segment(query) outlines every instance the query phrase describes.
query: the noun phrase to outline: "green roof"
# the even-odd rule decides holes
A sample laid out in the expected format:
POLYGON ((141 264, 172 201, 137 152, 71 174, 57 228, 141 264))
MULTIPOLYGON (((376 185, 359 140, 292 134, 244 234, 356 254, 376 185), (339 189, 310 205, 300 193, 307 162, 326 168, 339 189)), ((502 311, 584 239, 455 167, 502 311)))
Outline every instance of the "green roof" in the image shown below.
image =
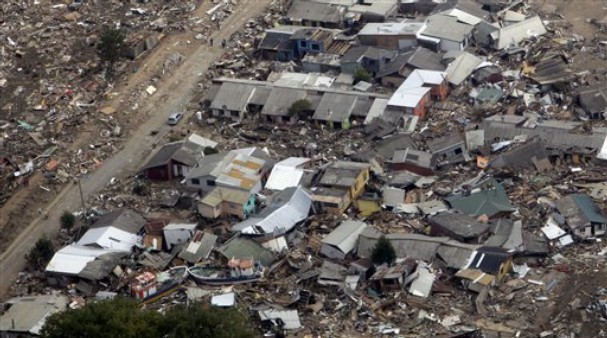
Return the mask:
POLYGON ((607 219, 603 216, 601 212, 593 201, 588 195, 580 194, 575 194, 571 196, 579 208, 581 212, 590 222, 595 223, 607 223, 607 219))
POLYGON ((483 184, 493 187, 477 193, 474 193, 468 196, 452 196, 445 199, 451 206, 453 208, 463 213, 476 216, 479 216, 484 214, 490 217, 500 212, 511 212, 513 207, 503 187, 498 182, 493 179, 490 179, 483 184))

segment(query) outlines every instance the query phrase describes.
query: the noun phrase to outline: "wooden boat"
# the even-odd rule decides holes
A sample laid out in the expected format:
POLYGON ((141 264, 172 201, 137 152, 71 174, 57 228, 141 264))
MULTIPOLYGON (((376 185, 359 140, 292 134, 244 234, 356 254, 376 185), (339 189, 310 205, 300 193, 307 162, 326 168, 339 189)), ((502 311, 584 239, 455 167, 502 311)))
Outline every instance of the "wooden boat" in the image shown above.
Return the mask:
POLYGON ((247 259, 236 259, 232 258, 226 267, 198 266, 188 267, 188 273, 197 283, 211 285, 226 285, 250 283, 255 282, 261 279, 263 274, 263 268, 259 262, 255 262, 253 258, 247 259))
POLYGON ((188 274, 187 266, 177 266, 156 275, 149 272, 144 273, 135 278, 135 280, 131 286, 131 292, 133 297, 140 300, 145 304, 151 303, 178 290, 188 274))

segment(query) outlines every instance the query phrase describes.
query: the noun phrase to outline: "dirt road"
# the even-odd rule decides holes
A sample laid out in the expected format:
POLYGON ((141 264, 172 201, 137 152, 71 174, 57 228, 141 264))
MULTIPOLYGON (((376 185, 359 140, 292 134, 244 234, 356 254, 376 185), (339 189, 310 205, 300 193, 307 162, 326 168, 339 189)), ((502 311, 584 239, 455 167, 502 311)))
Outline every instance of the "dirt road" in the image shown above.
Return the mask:
MULTIPOLYGON (((223 53, 222 49, 205 45, 201 45, 191 54, 173 71, 171 76, 158 85, 157 92, 147 100, 145 105, 140 108, 146 118, 131 134, 121 151, 103 163, 101 167, 80 181, 85 198, 103 188, 112 178, 132 174, 149 154, 156 143, 171 130, 165 125, 168 114, 187 106, 192 97, 194 89, 200 79, 200 75, 205 73, 212 62, 223 53), (151 136, 152 131, 159 131, 157 135, 151 136)), ((64 210, 79 210, 81 205, 78 184, 72 184, 63 189, 45 209, 49 219, 37 218, 15 239, 7 250, 0 255, 0 295, 4 296, 9 289, 18 273, 23 270, 25 263, 24 256, 38 239, 45 234, 52 238, 58 230, 60 213, 64 210)), ((214 41, 227 40, 235 32, 241 29, 248 20, 264 12, 271 0, 248 0, 241 3, 236 11, 223 22, 221 29, 213 34, 214 41)))

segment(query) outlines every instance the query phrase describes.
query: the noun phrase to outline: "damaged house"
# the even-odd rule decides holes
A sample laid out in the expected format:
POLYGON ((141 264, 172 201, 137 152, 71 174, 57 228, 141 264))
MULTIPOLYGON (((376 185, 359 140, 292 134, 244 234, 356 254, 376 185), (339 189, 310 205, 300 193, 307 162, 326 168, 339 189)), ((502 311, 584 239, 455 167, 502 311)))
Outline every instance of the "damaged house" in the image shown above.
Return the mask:
POLYGON ((153 180, 169 180, 176 178, 185 177, 193 167, 197 166, 198 162, 205 156, 205 150, 210 149, 214 149, 217 145, 217 143, 193 133, 186 140, 168 143, 162 146, 140 170, 140 173, 147 178, 153 180))
POLYGON ((417 45, 417 35, 424 27, 424 23, 416 22, 385 22, 383 23, 368 23, 364 25, 362 29, 358 32, 357 37, 362 45, 374 46, 391 50, 403 50, 417 45))
POLYGON ((346 258, 346 256, 355 250, 359 234, 362 233, 367 226, 364 222, 349 220, 342 222, 342 223, 322 240, 322 245, 320 253, 325 256, 332 259, 342 260, 346 258))
POLYGON ((290 187, 276 193, 270 197, 269 205, 259 213, 251 216, 248 220, 235 224, 232 228, 232 232, 238 232, 249 235, 283 234, 291 230, 299 223, 307 218, 312 204, 312 198, 305 189, 300 186, 298 187, 290 187))
POLYGON ((430 236, 446 236, 461 242, 477 244, 481 242, 488 234, 489 230, 489 226, 476 220, 475 218, 468 215, 456 213, 443 212, 430 217, 428 220, 430 224, 430 236))
POLYGON ((246 219, 249 215, 255 211, 255 195, 247 191, 222 187, 216 187, 201 200, 198 204, 198 211, 201 216, 210 219, 215 219, 221 217, 234 216, 240 219, 246 219))
POLYGON ((581 239, 587 239, 605 235, 607 228, 607 220, 601 211, 593 201, 590 196, 581 194, 574 194, 563 197, 555 202, 555 206, 559 213, 565 217, 566 224, 571 232, 577 237, 581 239))
POLYGON ((369 178, 370 165, 362 163, 342 161, 337 161, 332 163, 321 173, 317 188, 312 189, 314 202, 323 210, 340 215, 347 209, 352 202, 362 195, 369 178))

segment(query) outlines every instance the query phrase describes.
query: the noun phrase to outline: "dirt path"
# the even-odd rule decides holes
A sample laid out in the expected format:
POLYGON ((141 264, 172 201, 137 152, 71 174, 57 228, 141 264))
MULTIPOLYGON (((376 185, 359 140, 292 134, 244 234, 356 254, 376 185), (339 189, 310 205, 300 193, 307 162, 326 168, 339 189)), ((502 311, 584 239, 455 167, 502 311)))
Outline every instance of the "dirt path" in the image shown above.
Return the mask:
MULTIPOLYGON (((151 151, 154 145, 171 130, 165 123, 168 115, 181 107, 187 106, 201 75, 207 71, 211 62, 220 57, 223 51, 219 48, 202 45, 194 40, 190 41, 199 45, 190 53, 184 52, 185 60, 174 68, 171 74, 158 85, 157 92, 146 101, 138 110, 142 112, 137 129, 133 131, 121 151, 103 163, 100 168, 82 179, 82 188, 85 198, 103 188, 112 177, 128 175, 134 172, 151 151), (157 135, 151 136, 152 131, 159 131, 157 135)), ((9 289, 18 273, 23 270, 25 264, 24 256, 38 239, 45 234, 51 238, 58 230, 60 213, 64 210, 76 210, 80 208, 80 198, 78 184, 67 185, 44 210, 48 215, 48 219, 37 218, 29 224, 0 256, 0 295, 4 296, 9 289)), ((227 40, 235 32, 241 29, 248 20, 264 12, 270 0, 248 0, 242 2, 234 13, 223 22, 221 29, 213 34, 214 41, 227 40)), ((167 54, 162 51, 154 59, 164 60, 167 54)), ((123 96, 116 96, 115 101, 125 100, 123 96)), ((179 44, 187 44, 187 41, 179 40, 179 44)), ((115 102, 116 106, 120 106, 120 102, 115 102)), ((153 59, 148 64, 155 64, 153 59)), ((27 212, 36 213, 35 209, 27 212)))

